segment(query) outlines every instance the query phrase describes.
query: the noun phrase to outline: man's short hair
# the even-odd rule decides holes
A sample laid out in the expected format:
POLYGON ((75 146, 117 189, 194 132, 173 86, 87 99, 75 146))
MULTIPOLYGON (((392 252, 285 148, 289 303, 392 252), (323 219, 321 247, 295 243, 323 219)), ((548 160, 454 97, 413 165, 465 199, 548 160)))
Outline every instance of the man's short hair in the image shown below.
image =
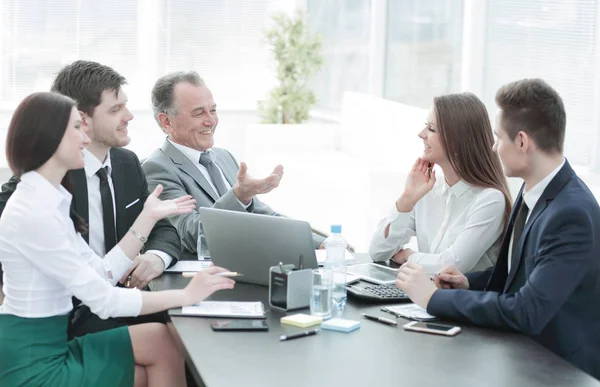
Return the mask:
POLYGON ((196 86, 204 86, 205 82, 196 71, 180 71, 167 74, 159 78, 156 82, 151 93, 153 112, 155 120, 161 125, 158 116, 161 112, 171 116, 177 115, 177 106, 175 106, 174 95, 174 91, 177 84, 186 82, 196 86))
POLYGON ((93 61, 88 61, 78 60, 66 66, 60 70, 52 84, 51 91, 65 95, 75 100, 77 103, 78 110, 82 111, 92 117, 95 109, 101 102, 102 93, 106 90, 114 91, 117 96, 121 86, 127 83, 126 78, 111 68, 93 61))
POLYGON ((500 115, 500 122, 503 128, 508 134, 510 139, 514 140, 519 131, 523 131, 533 138, 538 147, 546 153, 563 152, 566 123, 566 115, 563 102, 559 94, 547 83, 541 79, 524 79, 504 85, 497 91, 495 99, 497 104, 501 110, 500 115))

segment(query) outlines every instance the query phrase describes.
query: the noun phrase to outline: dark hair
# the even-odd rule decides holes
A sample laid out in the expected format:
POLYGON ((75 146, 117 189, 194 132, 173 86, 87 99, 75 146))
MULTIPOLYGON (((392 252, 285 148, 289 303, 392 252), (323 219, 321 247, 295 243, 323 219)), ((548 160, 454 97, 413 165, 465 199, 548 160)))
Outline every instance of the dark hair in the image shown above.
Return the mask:
POLYGON ((508 221, 512 206, 512 201, 506 178, 497 154, 493 151, 494 139, 489 117, 486 107, 478 97, 471 93, 464 93, 443 95, 434 98, 434 108, 436 121, 442 141, 442 145, 451 166, 460 178, 468 184, 479 187, 497 189, 503 193, 505 200, 505 226, 508 221))
POLYGON ((497 91, 495 99, 497 104, 501 110, 500 119, 502 127, 507 133, 510 139, 513 140, 521 130, 531 136, 539 148, 546 153, 563 152, 566 123, 566 115, 563 102, 559 94, 547 83, 541 79, 524 79, 504 85, 497 91))
MULTIPOLYGON (((11 119, 6 139, 6 156, 10 167, 14 175, 20 178, 24 173, 38 169, 50 159, 57 150, 68 126, 72 111, 76 104, 74 100, 61 94, 50 92, 38 92, 28 96, 18 105, 11 119)), ((88 232, 84 221, 71 210, 71 217, 77 230, 83 233, 88 232)), ((71 182, 66 174, 61 184, 72 193, 71 182)))
POLYGON ((77 103, 78 110, 82 111, 92 117, 95 109, 101 102, 102 93, 106 90, 114 91, 117 96, 121 86, 127 83, 126 78, 111 68, 96 62, 88 61, 78 60, 60 70, 52 84, 51 91, 65 95, 74 99, 77 103))

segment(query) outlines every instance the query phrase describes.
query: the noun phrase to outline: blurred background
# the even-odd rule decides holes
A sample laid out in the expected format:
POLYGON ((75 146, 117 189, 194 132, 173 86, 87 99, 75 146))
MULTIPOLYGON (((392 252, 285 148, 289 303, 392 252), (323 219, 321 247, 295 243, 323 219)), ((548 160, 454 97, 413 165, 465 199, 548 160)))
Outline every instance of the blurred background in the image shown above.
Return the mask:
MULTIPOLYGON (((129 106, 136 118, 129 125, 132 141, 128 147, 144 159, 165 140, 152 117, 149 93, 156 79, 169 71, 197 70, 213 91, 221 120, 216 132, 216 146, 227 148, 241 161, 247 161, 252 175, 265 175, 278 163, 284 164, 285 172, 280 188, 262 198, 279 212, 308 221, 317 229, 328 230, 331 223, 342 223, 344 235, 358 251, 366 251, 375 223, 389 210, 400 193, 408 170, 423 148, 417 136, 435 95, 471 90, 485 102, 493 122, 496 111, 493 95, 502 84, 525 77, 542 77, 560 92, 566 105, 568 120, 565 149, 567 158, 600 198, 600 125, 597 107, 600 103, 599 25, 599 0, 162 0, 0 0, 0 144, 2 148, 12 112, 21 99, 33 92, 48 89, 57 70, 76 59, 94 60, 113 67, 128 79, 129 106), (307 83, 317 98, 306 121, 298 125, 261 124, 256 103, 267 98, 270 90, 278 85, 274 54, 265 32, 273 23, 272 16, 279 12, 292 16, 300 9, 302 21, 310 36, 319 36, 322 65, 307 83)), ((0 156, 1 180, 10 176, 3 151, 0 156)), ((520 182, 510 181, 515 194, 520 182)))

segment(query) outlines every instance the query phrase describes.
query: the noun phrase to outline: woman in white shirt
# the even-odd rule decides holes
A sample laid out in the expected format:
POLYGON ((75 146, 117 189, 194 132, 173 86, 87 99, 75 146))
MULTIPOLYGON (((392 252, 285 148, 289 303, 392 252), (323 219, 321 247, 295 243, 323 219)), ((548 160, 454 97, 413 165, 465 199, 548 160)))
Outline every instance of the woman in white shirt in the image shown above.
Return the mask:
POLYGON ((136 316, 197 303, 219 289, 231 289, 235 282, 215 274, 225 269, 211 268, 196 275, 185 289, 151 293, 114 286, 129 268, 156 222, 167 216, 187 213, 195 209, 195 201, 188 196, 168 201, 159 200, 161 185, 148 197, 143 210, 125 237, 102 259, 91 250, 80 235, 86 228, 81 219, 71 211, 71 197, 65 175, 68 170, 83 168, 82 151, 89 141, 74 102, 69 98, 55 93, 35 93, 24 99, 15 111, 8 130, 6 145, 8 162, 14 174, 22 179, 0 218, 0 259, 4 268, 4 302, 0 307, 0 386, 7 386, 142 386, 185 386, 184 358, 177 349, 166 327, 161 324, 145 324, 111 330, 67 341, 67 326, 73 295, 89 306, 92 311, 102 317, 136 316))
POLYGON ((454 265, 463 273, 484 269, 495 264, 502 235, 511 210, 511 198, 499 159, 492 149, 494 141, 488 114, 484 105, 473 93, 460 93, 436 97, 425 126, 418 135, 424 142, 424 153, 414 164, 407 178, 404 190, 388 214, 378 225, 371 242, 370 255, 375 262, 390 259, 399 264, 409 261, 423 265, 428 273, 433 274, 446 265, 454 265), (413 236, 417 237, 419 253, 405 247, 413 236), (441 168, 443 175, 436 179, 435 163, 441 168))

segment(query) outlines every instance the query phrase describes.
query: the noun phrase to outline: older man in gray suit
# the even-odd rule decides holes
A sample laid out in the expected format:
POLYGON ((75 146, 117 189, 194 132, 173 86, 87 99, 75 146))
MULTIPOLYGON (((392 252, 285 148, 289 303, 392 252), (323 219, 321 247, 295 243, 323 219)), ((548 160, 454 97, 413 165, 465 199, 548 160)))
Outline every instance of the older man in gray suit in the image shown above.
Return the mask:
MULTIPOLYGON (((163 184, 162 199, 175 198, 188 193, 197 200, 197 207, 209 207, 277 216, 279 215, 267 205, 257 199, 255 195, 268 193, 279 185, 283 172, 283 167, 279 164, 268 177, 261 179, 252 178, 247 173, 247 166, 243 161, 238 168, 238 163, 231 153, 224 149, 214 147, 214 133, 218 123, 217 109, 212 94, 200 76, 195 71, 170 73, 158 79, 152 91, 153 115, 163 131, 167 134, 167 138, 161 148, 155 151, 142 165, 147 178, 150 191, 158 184, 163 184)), ((174 217, 170 219, 178 231, 182 242, 182 248, 189 253, 196 253, 200 221, 199 213, 195 211, 191 213, 174 217)), ((323 238, 313 234, 315 248, 322 247, 323 238)))

